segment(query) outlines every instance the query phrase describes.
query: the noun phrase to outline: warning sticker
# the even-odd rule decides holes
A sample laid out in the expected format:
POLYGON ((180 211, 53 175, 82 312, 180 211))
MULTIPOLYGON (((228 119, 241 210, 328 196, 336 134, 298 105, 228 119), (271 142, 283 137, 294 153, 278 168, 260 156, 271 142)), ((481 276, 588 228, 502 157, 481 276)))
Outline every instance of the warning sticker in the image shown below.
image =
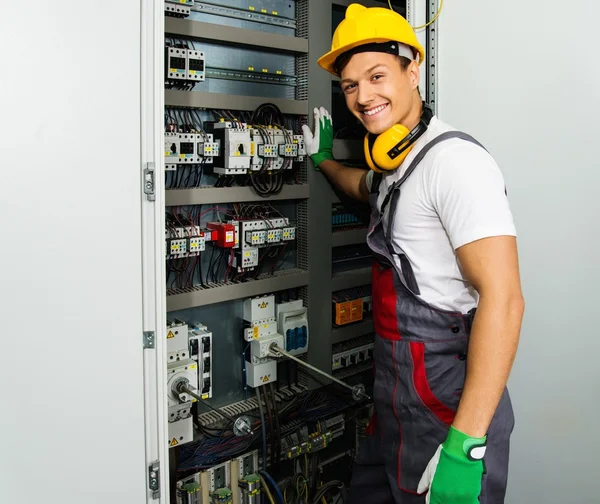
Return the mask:
POLYGON ((170 339, 175 337, 174 333, 171 331, 170 330, 167 336, 167 339, 170 339))
POLYGON ((173 438, 170 444, 170 446, 175 446, 179 444, 176 438, 173 438))
POLYGON ((268 376, 265 375, 263 378, 263 382, 265 383, 268 382, 269 379, 268 376))

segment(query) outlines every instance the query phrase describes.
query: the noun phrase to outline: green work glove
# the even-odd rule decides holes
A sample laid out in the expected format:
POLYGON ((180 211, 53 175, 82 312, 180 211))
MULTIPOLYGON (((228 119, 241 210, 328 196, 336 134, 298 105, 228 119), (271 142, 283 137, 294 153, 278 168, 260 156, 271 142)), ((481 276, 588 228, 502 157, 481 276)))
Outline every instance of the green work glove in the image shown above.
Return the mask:
POLYGON ((316 169, 324 160, 334 160, 332 151, 333 145, 333 129, 331 116, 325 108, 321 107, 320 109, 314 108, 314 121, 315 129, 314 136, 307 124, 302 126, 306 150, 316 169))
POLYGON ((483 456, 485 452, 486 438, 472 438, 451 426, 448 435, 444 443, 439 446, 424 472, 418 485, 417 492, 422 493, 429 489, 426 498, 426 504, 478 504, 481 491, 482 476, 484 471, 483 456))

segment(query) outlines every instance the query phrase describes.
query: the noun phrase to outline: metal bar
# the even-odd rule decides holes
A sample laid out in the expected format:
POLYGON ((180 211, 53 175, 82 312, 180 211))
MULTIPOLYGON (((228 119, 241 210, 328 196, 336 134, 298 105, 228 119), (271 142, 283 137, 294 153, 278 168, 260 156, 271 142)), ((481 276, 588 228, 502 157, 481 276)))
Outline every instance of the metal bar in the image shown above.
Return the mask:
POLYGON ((222 4, 222 2, 215 3, 211 2, 202 2, 196 1, 195 5, 190 9, 196 12, 249 21, 295 29, 296 27, 296 20, 292 18, 288 18, 283 16, 279 16, 278 12, 261 8, 260 12, 251 6, 247 9, 227 6, 222 4))
POLYGON ((356 229, 345 231, 334 231, 332 235, 332 246, 335 247, 351 245, 365 243, 367 234, 367 228, 362 228, 360 229, 356 229))
POLYGON ((334 274, 332 280, 332 291, 336 291, 346 289, 367 285, 371 283, 371 267, 365 267, 367 268, 362 268, 338 273, 334 274))
POLYGON ((305 100, 291 100, 276 98, 267 98, 256 96, 245 96, 206 92, 195 92, 176 90, 165 90, 165 106, 199 108, 253 111, 259 106, 267 102, 275 104, 284 114, 299 115, 308 115, 308 102, 305 100))
POLYGON ((200 403, 207 407, 211 409, 224 418, 229 421, 243 434, 253 435, 254 433, 245 418, 239 417, 236 419, 233 418, 219 409, 214 407, 203 400, 201 396, 200 396, 194 392, 188 387, 182 384, 179 388, 178 392, 184 392, 193 397, 200 403))
POLYGON ((207 78, 259 83, 273 84, 289 86, 296 86, 296 82, 297 80, 295 76, 290 76, 279 73, 272 73, 244 70, 238 70, 210 67, 206 67, 205 74, 207 78))
POLYGON ((210 288, 199 288, 186 292, 174 294, 167 296, 167 311, 174 311, 213 304, 250 297, 266 293, 300 287, 308 285, 308 271, 293 269, 282 272, 271 277, 240 283, 232 283, 210 288))
POLYGON ((232 44, 263 48, 278 52, 308 53, 308 40, 301 38, 247 29, 197 21, 167 17, 165 21, 165 34, 182 36, 204 40, 224 42, 232 44))
POLYGON ((313 371, 352 391, 354 397, 358 400, 362 398, 371 399, 364 391, 364 388, 360 385, 351 386, 329 374, 313 366, 282 349, 274 343, 270 347, 270 352, 275 355, 284 356, 313 371))
POLYGON ((374 325, 372 317, 370 317, 362 321, 354 323, 349 325, 333 329, 331 343, 334 344, 342 342, 374 332, 374 325))
MULTIPOLYGON (((209 204, 239 202, 238 203, 261 201, 265 199, 264 197, 259 195, 250 187, 227 187, 223 188, 207 187, 202 188, 188 189, 174 189, 166 191, 166 206, 179 206, 201 204, 209 204)), ((268 196, 268 201, 281 200, 292 200, 307 199, 309 196, 309 184, 296 184, 292 185, 284 185, 280 193, 268 196)))
POLYGON ((325 372, 313 366, 289 353, 274 344, 273 352, 279 354, 288 358, 313 371, 331 380, 348 389, 353 390, 353 387, 325 372))

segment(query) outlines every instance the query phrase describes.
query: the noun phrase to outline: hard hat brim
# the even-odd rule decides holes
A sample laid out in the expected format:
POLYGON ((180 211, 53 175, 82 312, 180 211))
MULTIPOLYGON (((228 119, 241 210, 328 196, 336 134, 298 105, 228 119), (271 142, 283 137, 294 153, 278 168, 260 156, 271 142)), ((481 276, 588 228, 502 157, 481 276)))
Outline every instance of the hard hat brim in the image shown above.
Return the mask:
MULTIPOLYGON (((374 43, 381 43, 390 42, 390 39, 386 38, 371 38, 369 39, 364 39, 329 52, 324 55, 317 60, 318 65, 328 72, 335 76, 340 76, 334 71, 335 62, 339 56, 346 52, 359 46, 374 43)), ((424 59, 424 51, 419 47, 411 47, 420 54, 417 62, 420 66, 424 59)))

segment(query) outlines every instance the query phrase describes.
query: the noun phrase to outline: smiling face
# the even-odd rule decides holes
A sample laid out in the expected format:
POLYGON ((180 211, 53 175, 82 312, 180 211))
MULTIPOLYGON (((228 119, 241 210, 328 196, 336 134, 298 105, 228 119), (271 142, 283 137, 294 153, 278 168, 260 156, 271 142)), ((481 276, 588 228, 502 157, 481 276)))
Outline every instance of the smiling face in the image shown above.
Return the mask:
POLYGON ((344 94, 348 109, 356 116, 371 134, 380 134, 396 124, 402 124, 411 129, 418 123, 421 106, 421 101, 418 91, 418 87, 420 75, 418 64, 413 60, 404 70, 398 57, 392 54, 376 52, 364 52, 353 55, 340 73, 341 87, 344 94))

